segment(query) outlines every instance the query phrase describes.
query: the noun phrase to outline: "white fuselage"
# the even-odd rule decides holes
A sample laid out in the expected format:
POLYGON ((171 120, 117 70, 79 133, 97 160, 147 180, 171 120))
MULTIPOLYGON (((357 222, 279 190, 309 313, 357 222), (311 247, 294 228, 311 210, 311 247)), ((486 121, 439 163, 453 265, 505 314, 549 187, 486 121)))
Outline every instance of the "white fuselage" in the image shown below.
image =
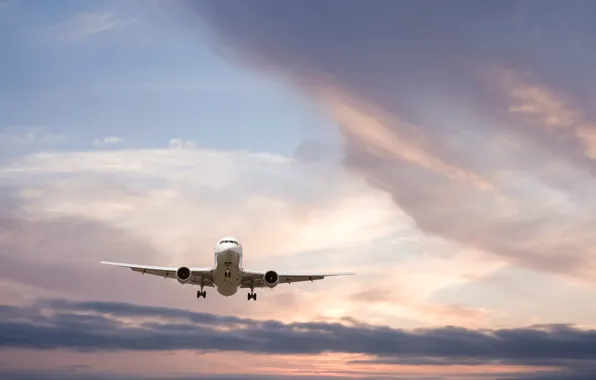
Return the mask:
POLYGON ((235 294, 241 284, 242 274, 242 262, 243 252, 242 247, 235 238, 223 239, 216 245, 214 251, 214 267, 213 276, 214 284, 219 294, 226 296, 230 296, 235 294))

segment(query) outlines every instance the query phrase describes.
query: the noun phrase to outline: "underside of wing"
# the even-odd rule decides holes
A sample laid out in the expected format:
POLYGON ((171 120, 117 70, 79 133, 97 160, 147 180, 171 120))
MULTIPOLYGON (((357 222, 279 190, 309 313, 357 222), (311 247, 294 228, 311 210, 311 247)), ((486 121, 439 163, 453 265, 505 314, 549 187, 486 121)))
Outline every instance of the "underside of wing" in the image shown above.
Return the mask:
POLYGON ((293 274, 279 273, 272 271, 265 272, 263 271, 257 271, 245 270, 242 279, 241 288, 249 288, 253 287, 257 288, 268 287, 272 287, 273 282, 267 285, 266 275, 268 275, 272 272, 276 275, 278 282, 274 285, 285 283, 290 284, 295 282, 299 282, 320 280, 326 277, 341 276, 353 275, 356 273, 340 273, 318 274, 293 274))
MULTIPOLYGON (((128 268, 135 272, 163 277, 178 280, 176 273, 180 268, 175 267, 150 266, 133 264, 102 261, 101 264, 123 267, 128 268)), ((190 278, 186 281, 180 283, 183 283, 197 285, 201 285, 201 282, 204 286, 213 287, 213 283, 212 268, 188 268, 190 271, 190 278)))

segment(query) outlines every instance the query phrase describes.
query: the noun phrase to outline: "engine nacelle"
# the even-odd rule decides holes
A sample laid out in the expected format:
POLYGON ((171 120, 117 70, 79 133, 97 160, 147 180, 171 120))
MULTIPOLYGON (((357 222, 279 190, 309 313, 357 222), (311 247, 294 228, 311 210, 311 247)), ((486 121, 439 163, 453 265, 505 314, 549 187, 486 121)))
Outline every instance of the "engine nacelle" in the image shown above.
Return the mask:
POLYGON ((176 277, 177 281, 181 284, 186 284, 190 282, 191 278, 191 270, 187 267, 180 267, 176 272, 176 277))
POLYGON ((277 272, 271 270, 265 273, 263 279, 263 283, 269 288, 273 288, 278 285, 279 281, 279 277, 277 273, 277 272))

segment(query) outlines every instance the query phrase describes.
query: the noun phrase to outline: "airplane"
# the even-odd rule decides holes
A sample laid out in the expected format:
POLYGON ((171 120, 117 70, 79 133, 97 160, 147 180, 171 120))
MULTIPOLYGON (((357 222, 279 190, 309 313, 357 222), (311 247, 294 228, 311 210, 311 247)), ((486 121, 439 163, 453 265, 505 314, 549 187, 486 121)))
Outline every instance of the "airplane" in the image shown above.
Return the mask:
POLYGON ((275 288, 278 284, 318 280, 328 277, 335 276, 354 275, 354 273, 308 274, 280 274, 273 270, 263 271, 255 271, 244 269, 242 265, 243 253, 243 247, 235 237, 224 237, 217 242, 214 251, 214 266, 202 268, 150 266, 104 261, 99 262, 103 264, 129 268, 133 271, 168 278, 175 279, 181 284, 199 285, 201 289, 197 293, 197 298, 206 298, 206 292, 203 287, 215 287, 220 295, 228 297, 237 293, 238 289, 250 288, 247 299, 257 301, 257 295, 253 288, 275 288))

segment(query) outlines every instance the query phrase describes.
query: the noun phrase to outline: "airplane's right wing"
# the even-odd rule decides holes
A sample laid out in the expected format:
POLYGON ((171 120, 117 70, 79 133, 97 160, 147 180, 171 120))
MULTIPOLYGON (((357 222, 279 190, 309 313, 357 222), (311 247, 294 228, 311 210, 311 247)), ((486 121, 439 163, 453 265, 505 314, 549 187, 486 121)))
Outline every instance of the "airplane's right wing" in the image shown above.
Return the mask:
MULTIPOLYGON (((101 261, 101 264, 123 267, 128 268, 135 272, 163 277, 173 279, 177 279, 176 271, 183 268, 175 267, 149 266, 133 264, 121 263, 105 261, 101 261)), ((212 268, 187 268, 190 272, 189 274, 190 278, 187 283, 197 285, 201 285, 202 281, 204 286, 213 287, 213 283, 212 268)))
POLYGON ((259 271, 245 270, 242 279, 241 288, 252 288, 250 287, 261 288, 266 286, 266 275, 273 274, 277 277, 279 284, 284 283, 290 284, 296 282, 312 281, 324 279, 325 277, 342 276, 353 275, 356 273, 350 272, 319 274, 295 273, 297 274, 283 273, 279 273, 272 271, 264 272, 266 271, 259 271))

